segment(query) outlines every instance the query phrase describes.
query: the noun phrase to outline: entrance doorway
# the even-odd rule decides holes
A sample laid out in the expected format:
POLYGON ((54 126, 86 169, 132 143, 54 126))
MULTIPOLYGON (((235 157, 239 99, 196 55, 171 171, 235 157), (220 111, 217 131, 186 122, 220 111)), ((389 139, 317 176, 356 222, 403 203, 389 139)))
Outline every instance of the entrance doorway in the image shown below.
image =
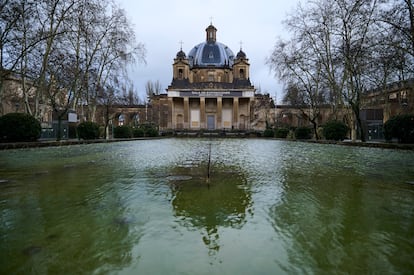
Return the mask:
POLYGON ((215 116, 213 115, 207 115, 207 129, 210 130, 214 130, 215 128, 215 116))

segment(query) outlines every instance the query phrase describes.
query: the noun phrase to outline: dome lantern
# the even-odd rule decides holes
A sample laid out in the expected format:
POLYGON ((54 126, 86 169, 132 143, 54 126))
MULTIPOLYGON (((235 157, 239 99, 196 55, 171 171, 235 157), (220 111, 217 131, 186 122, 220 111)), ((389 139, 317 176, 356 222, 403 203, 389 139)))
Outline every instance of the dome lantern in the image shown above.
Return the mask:
POLYGON ((208 43, 212 43, 216 42, 216 34, 217 30, 211 23, 206 29, 206 40, 208 43))

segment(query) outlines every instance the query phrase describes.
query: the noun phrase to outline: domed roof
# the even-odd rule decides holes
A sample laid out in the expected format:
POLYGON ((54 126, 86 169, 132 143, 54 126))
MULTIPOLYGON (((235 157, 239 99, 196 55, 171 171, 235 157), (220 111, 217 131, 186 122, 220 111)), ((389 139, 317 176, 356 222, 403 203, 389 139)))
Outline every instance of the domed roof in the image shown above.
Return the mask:
POLYGON ((238 59, 243 58, 245 59, 246 58, 246 54, 240 49, 240 50, 237 54, 236 58, 238 59))
POLYGON ((184 51, 182 51, 182 48, 178 53, 177 51, 176 58, 180 58, 185 59, 186 57, 186 55, 184 51))
POLYGON ((234 54, 231 49, 227 46, 221 43, 217 42, 204 42, 197 45, 190 51, 188 55, 190 67, 195 67, 193 66, 202 67, 213 66, 217 67, 232 66, 234 62, 234 54))

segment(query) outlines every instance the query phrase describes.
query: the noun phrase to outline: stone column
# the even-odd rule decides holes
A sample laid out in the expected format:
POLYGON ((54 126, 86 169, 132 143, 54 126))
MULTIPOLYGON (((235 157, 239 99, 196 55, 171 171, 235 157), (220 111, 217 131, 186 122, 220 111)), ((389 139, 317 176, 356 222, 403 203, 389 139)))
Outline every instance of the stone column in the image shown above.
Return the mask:
POLYGON ((203 129, 207 128, 206 121, 205 103, 205 97, 200 97, 200 128, 203 129))
POLYGON ((216 115, 217 123, 216 128, 219 129, 223 128, 222 121, 222 97, 217 97, 217 117, 216 115))
POLYGON ((189 97, 184 97, 184 116, 183 121, 184 119, 184 126, 183 124, 184 129, 188 129, 190 128, 189 121, 189 97))
POLYGON ((249 129, 251 128, 251 124, 253 120, 252 109, 252 105, 254 102, 255 98, 253 97, 252 96, 249 100, 248 105, 248 116, 246 120, 246 124, 247 124, 246 128, 249 129))
POLYGON ((239 111, 239 99, 238 97, 234 97, 233 100, 233 127, 234 129, 238 129, 239 127, 238 123, 239 111))
POLYGON ((173 99, 174 98, 170 97, 168 99, 168 118, 167 127, 170 129, 174 129, 176 128, 175 121, 175 117, 173 103, 173 99))

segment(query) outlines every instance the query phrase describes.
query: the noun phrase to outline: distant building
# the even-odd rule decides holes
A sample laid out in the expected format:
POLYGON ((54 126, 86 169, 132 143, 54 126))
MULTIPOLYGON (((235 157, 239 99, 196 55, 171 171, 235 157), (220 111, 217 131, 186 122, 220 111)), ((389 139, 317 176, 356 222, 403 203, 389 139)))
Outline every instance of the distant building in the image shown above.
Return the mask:
POLYGON ((383 139, 383 124, 392 116, 404 114, 414 114, 414 78, 389 84, 382 88, 380 88, 366 92, 362 98, 361 103, 362 108, 360 114, 363 125, 367 134, 367 139, 383 139))
POLYGON ((0 116, 9 113, 28 113, 30 108, 34 113, 36 106, 39 110, 39 114, 38 118, 40 121, 43 128, 51 127, 52 121, 52 116, 53 112, 51 108, 44 99, 39 99, 36 104, 36 98, 37 88, 32 80, 26 78, 23 82, 21 75, 8 71, 4 70, 0 72, 3 74, 2 85, 0 93, 0 116))
POLYGON ((223 129, 235 129, 246 130, 251 128, 252 114, 252 105, 255 99, 255 90, 250 81, 249 74, 250 66, 246 55, 241 49, 235 56, 229 47, 217 41, 216 36, 217 30, 211 23, 206 30, 206 40, 193 47, 187 55, 180 49, 174 60, 173 67, 173 79, 171 85, 167 87, 169 112, 167 127, 174 130, 179 129, 197 130, 204 129, 210 130, 223 129))

